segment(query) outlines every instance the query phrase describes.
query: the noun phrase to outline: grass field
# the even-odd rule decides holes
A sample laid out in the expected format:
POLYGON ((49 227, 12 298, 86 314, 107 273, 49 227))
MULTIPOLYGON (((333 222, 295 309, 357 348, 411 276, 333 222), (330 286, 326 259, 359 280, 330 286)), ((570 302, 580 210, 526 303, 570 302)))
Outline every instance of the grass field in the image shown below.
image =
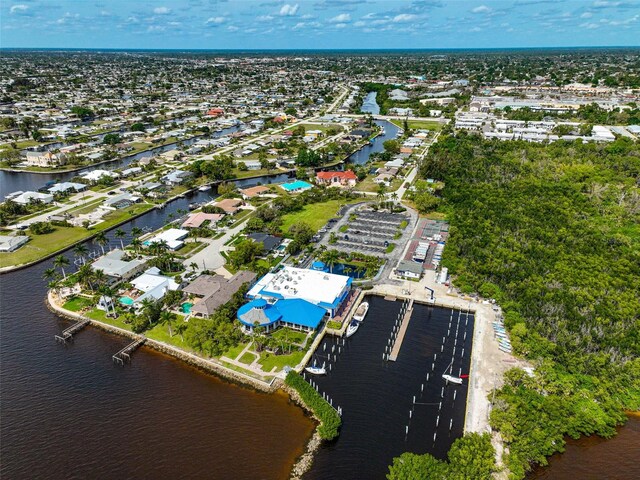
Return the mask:
MULTIPOLYGON (((415 130, 425 129, 432 131, 437 131, 441 130, 443 125, 435 117, 433 121, 408 121, 408 125, 410 129, 415 130)), ((401 128, 404 128, 404 120, 391 120, 392 123, 401 128)))
POLYGON ((343 199, 338 199, 325 202, 307 205, 300 211, 287 214, 282 217, 283 223, 280 230, 284 233, 287 233, 290 227, 297 222, 304 222, 310 225, 313 230, 316 231, 326 224, 328 220, 335 216, 341 205, 348 203, 343 199))
MULTIPOLYGON (((369 176, 357 184, 356 190, 360 191, 369 192, 377 192, 379 188, 379 184, 375 183, 372 176, 369 176)), ((389 187, 386 188, 385 192, 392 192, 397 190, 402 184, 403 180, 397 178, 393 178, 389 187)))
POLYGON ((90 318, 109 324, 113 326, 121 328, 125 330, 131 331, 131 326, 123 322, 123 316, 116 318, 107 317, 105 312, 99 309, 95 309, 85 314, 90 318))
POLYGON ((76 296, 70 299, 63 305, 63 308, 75 312, 77 312, 93 305, 93 301, 89 298, 76 296))
POLYGON ((240 362, 244 364, 249 365, 254 361, 256 357, 253 353, 249 352, 245 352, 238 360, 240 362))
POLYGON ((246 347, 247 343, 239 343, 236 347, 232 347, 221 355, 231 359, 235 360, 237 356, 241 353, 244 348, 246 347))
MULTIPOLYGON (((169 334, 169 330, 167 325, 157 325, 144 333, 147 337, 155 340, 160 341, 165 343, 190 352, 193 350, 182 340, 181 336, 174 333, 172 337, 169 334)), ((177 321, 183 321, 181 316, 177 321)))
POLYGON ((274 355, 270 353, 262 353, 259 362, 262 367, 262 370, 268 373, 275 367, 279 370, 288 365, 288 366, 295 367, 301 361, 305 354, 304 350, 300 351, 295 351, 288 355, 274 355))

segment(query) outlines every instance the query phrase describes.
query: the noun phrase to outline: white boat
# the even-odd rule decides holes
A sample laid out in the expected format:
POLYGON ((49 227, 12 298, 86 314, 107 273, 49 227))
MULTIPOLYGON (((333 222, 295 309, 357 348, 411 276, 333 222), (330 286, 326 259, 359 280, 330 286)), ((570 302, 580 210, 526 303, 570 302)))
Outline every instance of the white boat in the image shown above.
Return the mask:
POLYGON ((208 191, 212 188, 211 187, 210 185, 204 185, 198 188, 198 190, 202 192, 208 191))
POLYGON ((350 323, 346 331, 346 336, 347 338, 355 334, 358 329, 360 324, 357 322, 353 322, 351 323, 350 323))
POLYGON ((444 379, 448 382, 449 382, 457 384, 461 384, 463 383, 463 379, 446 374, 443 374, 442 377, 444 379))
POLYGON ((316 375, 324 375, 327 373, 325 368, 323 367, 314 366, 310 366, 305 368, 305 371, 311 374, 316 375))
POLYGON ((384 127, 380 133, 382 136, 386 135, 386 129, 385 131, 384 127))
POLYGON ((369 306, 368 302, 362 302, 354 314, 353 319, 357 321, 362 322, 364 319, 368 311, 369 307, 369 306))

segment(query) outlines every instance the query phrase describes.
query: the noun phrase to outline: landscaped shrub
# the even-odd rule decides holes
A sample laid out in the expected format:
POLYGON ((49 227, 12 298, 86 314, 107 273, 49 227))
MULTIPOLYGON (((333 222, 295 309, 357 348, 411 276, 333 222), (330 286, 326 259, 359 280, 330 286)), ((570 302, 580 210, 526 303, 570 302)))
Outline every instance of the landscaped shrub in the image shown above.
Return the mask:
POLYGON ((288 386, 294 388, 300 395, 303 401, 314 413, 320 419, 321 423, 318 429, 318 433, 322 439, 331 440, 338 436, 341 423, 341 418, 333 407, 325 400, 321 397, 319 393, 298 374, 294 371, 290 371, 287 375, 285 382, 288 386))

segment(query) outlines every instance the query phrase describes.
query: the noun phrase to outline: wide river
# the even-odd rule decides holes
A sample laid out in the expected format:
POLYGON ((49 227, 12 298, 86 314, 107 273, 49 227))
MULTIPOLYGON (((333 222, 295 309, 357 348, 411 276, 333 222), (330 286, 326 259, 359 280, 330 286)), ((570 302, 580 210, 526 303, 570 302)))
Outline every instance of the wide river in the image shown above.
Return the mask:
MULTIPOLYGON (((74 343, 66 347, 57 344, 52 337, 68 324, 48 311, 44 303, 46 289, 41 273, 52 264, 45 262, 0 277, 0 478, 7 479, 63 478, 94 479, 135 478, 286 479, 296 458, 301 454, 314 427, 310 419, 283 395, 267 395, 231 384, 146 348, 135 353, 132 365, 122 368, 113 365, 111 358, 128 340, 90 328, 78 334, 74 343)), ((584 439, 569 443, 566 454, 552 457, 550 467, 538 470, 532 478, 561 479, 640 478, 640 467, 635 454, 640 450, 640 419, 634 416, 613 440, 584 439)), ((133 226, 157 228, 165 224, 168 215, 187 208, 189 202, 206 200, 210 194, 200 192, 191 198, 177 199, 162 210, 154 210, 122 227, 128 234, 133 226)), ((4 174, 1 186, 9 192, 20 189, 19 174, 4 174)), ((322 452, 316 472, 321 474, 332 461, 331 448, 322 452)), ((119 244, 112 231, 107 234, 113 247, 119 244)), ((39 184, 47 182, 47 176, 30 177, 39 184)), ((276 183, 287 179, 285 174, 270 179, 276 183)), ((396 132, 386 124, 387 138, 396 132)), ((254 184, 259 180, 244 180, 238 184, 254 184)))

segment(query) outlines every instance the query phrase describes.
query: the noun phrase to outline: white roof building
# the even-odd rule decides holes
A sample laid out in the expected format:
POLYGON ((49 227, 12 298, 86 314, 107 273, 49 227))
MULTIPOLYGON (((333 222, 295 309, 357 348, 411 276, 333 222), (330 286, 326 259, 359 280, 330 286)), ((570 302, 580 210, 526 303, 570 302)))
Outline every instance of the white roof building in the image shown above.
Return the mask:
POLYGON ((131 281, 131 283, 135 288, 144 293, 134 301, 136 304, 140 304, 144 299, 155 300, 159 300, 170 290, 176 290, 180 287, 171 277, 167 277, 160 274, 160 270, 156 267, 152 267, 144 272, 143 274, 131 281))
POLYGON ((286 266, 275 273, 268 273, 257 282, 248 293, 249 298, 282 299, 291 299, 298 298, 322 307, 328 310, 335 310, 349 291, 352 279, 347 276, 328 273, 321 271, 286 266))
POLYGON ((117 178, 120 176, 116 172, 98 169, 83 173, 80 175, 85 179, 89 181, 94 182, 98 181, 101 177, 108 176, 113 178, 117 178))
POLYGON ((123 260, 125 252, 119 249, 116 249, 107 253, 93 262, 92 267, 93 270, 101 270, 108 276, 118 279, 126 279, 137 273, 141 270, 145 263, 144 261, 134 259, 129 261, 123 260))
POLYGON ((16 197, 12 199, 17 203, 24 205, 28 204, 32 201, 39 201, 46 204, 53 202, 53 196, 54 195, 31 191, 27 191, 16 197))
POLYGON ((146 245, 150 245, 154 243, 159 243, 165 241, 170 249, 174 250, 178 249, 184 245, 183 239, 189 234, 189 230, 178 229, 172 228, 167 230, 166 230, 148 240, 143 243, 146 245))

